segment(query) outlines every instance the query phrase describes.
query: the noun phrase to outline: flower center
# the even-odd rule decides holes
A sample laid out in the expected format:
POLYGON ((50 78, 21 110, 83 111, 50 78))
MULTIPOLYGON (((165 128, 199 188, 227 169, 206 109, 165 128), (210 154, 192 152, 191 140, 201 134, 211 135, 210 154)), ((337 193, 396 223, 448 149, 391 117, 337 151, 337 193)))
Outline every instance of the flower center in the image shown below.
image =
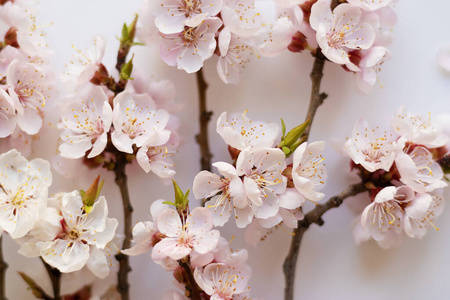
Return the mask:
POLYGON ((75 229, 72 229, 70 233, 68 235, 69 239, 74 240, 78 240, 80 236, 81 235, 79 231, 75 229))

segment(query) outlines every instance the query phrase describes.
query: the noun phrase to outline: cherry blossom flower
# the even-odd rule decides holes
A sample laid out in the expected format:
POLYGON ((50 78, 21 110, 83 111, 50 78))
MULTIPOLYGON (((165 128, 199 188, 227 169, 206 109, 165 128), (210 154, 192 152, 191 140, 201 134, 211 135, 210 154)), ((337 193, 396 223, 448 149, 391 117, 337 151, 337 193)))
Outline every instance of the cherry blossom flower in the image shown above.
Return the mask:
POLYGON ((70 63, 66 65, 67 69, 64 73, 65 77, 63 78, 67 81, 75 81, 78 87, 88 82, 92 79, 99 68, 103 59, 105 51, 106 45, 106 40, 100 36, 96 36, 91 47, 84 51, 78 49, 72 46, 75 50, 75 52, 72 56, 70 63))
POLYGON ((233 114, 229 116, 226 112, 222 113, 218 119, 216 128, 217 132, 228 145, 239 150, 243 150, 249 146, 262 147, 272 147, 274 145, 279 133, 279 129, 278 124, 261 122, 257 121, 255 122, 246 117, 246 110, 243 115, 233 114))
POLYGON ((378 241, 383 240, 388 235, 399 235, 402 230, 402 224, 404 215, 402 205, 412 201, 415 197, 413 190, 405 186, 397 187, 391 186, 383 189, 377 194, 373 202, 365 208, 361 216, 361 224, 364 229, 367 230, 372 238, 378 241))
POLYGON ((10 234, 13 239, 22 237, 28 233, 33 227, 39 218, 39 214, 45 210, 47 199, 48 189, 52 181, 52 175, 50 171, 50 165, 47 161, 40 159, 35 159, 31 161, 26 160, 20 153, 14 149, 0 156, 0 228, 10 234))
POLYGON ((292 175, 295 187, 302 196, 311 201, 319 201, 324 197, 324 193, 317 192, 324 187, 327 174, 323 162, 325 159, 322 155, 325 148, 325 142, 315 142, 310 144, 304 143, 297 148, 294 153, 292 175))
POLYGON ((256 46, 256 50, 263 56, 268 57, 273 57, 278 55, 288 47, 291 42, 294 34, 298 31, 293 22, 286 17, 276 19, 272 24, 269 24, 261 28, 255 36, 254 38, 256 46))
POLYGON ((218 0, 155 0, 149 9, 157 16, 155 19, 155 24, 161 33, 166 34, 170 34, 182 32, 186 26, 191 27, 197 27, 207 18, 216 16, 222 8, 223 0, 218 0))
MULTIPOLYGON (((425 148, 417 145, 410 153, 400 153, 396 156, 395 161, 398 171, 400 174, 400 181, 402 182, 415 191, 419 193, 427 193, 439 188, 445 187, 448 185, 443 180, 443 172, 439 164, 433 160, 432 154, 425 148)), ((400 144, 405 142, 399 141, 400 144)))
POLYGON ((112 108, 108 102, 108 98, 101 87, 89 85, 85 89, 70 97, 66 100, 67 102, 61 109, 61 123, 57 126, 61 130, 61 139, 63 143, 60 146, 61 156, 74 159, 83 157, 88 150, 92 149, 86 157, 91 158, 97 156, 105 149, 107 142, 107 135, 111 126, 113 115, 112 108))
POLYGON ((113 124, 115 130, 111 133, 112 142, 117 149, 126 153, 133 153, 133 143, 138 147, 145 145, 150 146, 159 146, 164 144, 170 139, 170 131, 165 128, 169 119, 169 115, 167 111, 163 110, 157 110, 156 105, 150 96, 145 94, 139 95, 134 95, 127 91, 125 91, 114 97, 113 124))
POLYGON ((374 11, 387 6, 391 3, 391 0, 375 0, 377 1, 369 0, 348 0, 348 3, 354 6, 359 7, 367 11, 374 11))
POLYGON ((356 75, 356 83, 358 88, 362 93, 367 94, 371 92, 373 88, 377 81, 377 73, 381 70, 381 66, 388 60, 390 59, 390 53, 385 47, 379 46, 374 46, 367 50, 361 51, 362 57, 358 65, 359 70, 356 75))
MULTIPOLYGON (((16 39, 21 51, 25 52, 27 56, 33 57, 42 56, 46 56, 52 52, 47 49, 48 46, 45 41, 46 35, 41 26, 38 25, 36 21, 35 8, 35 3, 28 1, 8 1, 2 5, 0 12, 0 20, 4 23, 6 31, 11 28, 15 30, 16 39)), ((6 32, 2 32, 2 37, 4 37, 6 32)))
POLYGON ((318 1, 312 6, 310 20, 311 27, 316 31, 316 38, 323 54, 332 61, 338 64, 346 64, 350 63, 348 52, 352 49, 360 50, 369 48, 373 44, 375 37, 374 31, 370 24, 360 22, 361 14, 361 10, 349 4, 344 4, 338 5, 331 13, 330 5, 325 1, 318 1))
POLYGON ((149 146, 145 144, 139 149, 136 155, 136 159, 138 163, 141 167, 147 173, 151 171, 161 178, 168 178, 173 177, 176 173, 174 169, 175 165, 172 159, 173 154, 176 153, 180 138, 176 132, 172 131, 169 139, 166 143, 160 146, 149 146))
POLYGON ((405 233, 409 236, 413 238, 422 238, 430 227, 436 230, 440 230, 433 224, 434 221, 442 212, 445 204, 442 193, 443 189, 439 189, 434 191, 429 194, 419 194, 414 201, 416 202, 414 206, 408 207, 405 210, 406 215, 404 219, 404 227, 405 233))
POLYGON ((391 119, 391 123, 393 128, 399 136, 404 136, 408 141, 425 146, 429 148, 436 148, 445 145, 449 140, 448 136, 443 133, 441 128, 431 123, 430 115, 426 116, 417 115, 412 113, 406 112, 404 107, 401 107, 397 113, 391 119))
POLYGON ((197 72, 203 65, 204 61, 212 56, 216 48, 215 34, 222 24, 221 20, 217 18, 208 18, 197 27, 186 27, 183 32, 180 33, 164 35, 164 38, 161 44, 160 50, 162 59, 170 66, 177 66, 178 69, 182 69, 189 73, 197 72))
POLYGON ((200 269, 196 268, 194 272, 194 276, 197 283, 203 290, 207 294, 211 296, 211 299, 218 300, 224 300, 235 299, 234 297, 249 290, 248 283, 250 275, 250 269, 246 264, 238 267, 232 267, 225 264, 214 264, 216 263, 207 265, 202 271, 200 269))
POLYGON ((224 23, 224 26, 229 28, 231 32, 239 36, 246 37, 250 37, 259 30, 262 24, 262 20, 259 13, 255 7, 255 0, 225 0, 224 5, 221 11, 221 16, 224 23))
POLYGON ((94 203, 92 211, 89 213, 84 212, 84 207, 79 190, 62 195, 60 211, 65 221, 61 223, 62 229, 56 240, 50 241, 37 242, 42 257, 47 263, 53 267, 58 268, 61 272, 66 273, 79 270, 86 265, 92 272, 98 276, 102 273, 101 266, 105 266, 106 258, 104 253, 99 249, 104 249, 109 242, 114 238, 116 229, 118 225, 118 220, 111 218, 107 218, 108 210, 105 198, 102 196, 94 203))
POLYGON ((157 226, 159 231, 166 236, 154 246, 151 257, 155 260, 160 260, 169 257, 175 260, 178 260, 188 255, 194 250, 201 254, 207 253, 216 247, 220 237, 219 231, 215 230, 211 230, 213 226, 211 215, 207 208, 195 208, 186 218, 185 222, 181 220, 180 216, 173 209, 167 209, 161 212, 157 218, 157 226))
POLYGON ((160 213, 165 210, 170 208, 167 204, 163 204, 164 200, 157 200, 151 205, 150 209, 150 213, 152 217, 153 221, 138 222, 133 228, 133 242, 137 244, 129 249, 122 250, 122 253, 133 256, 142 254, 149 251, 151 248, 158 240, 155 236, 158 232, 156 224, 157 218, 160 213))
POLYGON ((252 212, 251 207, 248 206, 243 183, 234 167, 228 163, 222 162, 217 162, 212 165, 217 168, 222 177, 207 171, 202 171, 194 177, 193 190, 196 199, 209 199, 205 205, 211 211, 213 226, 222 226, 228 221, 232 211, 234 211, 237 226, 241 228, 245 227, 251 220, 252 212))
POLYGON ((287 181, 286 177, 281 174, 286 167, 285 157, 284 152, 277 148, 265 148, 255 149, 247 148, 239 154, 236 165, 237 175, 243 178, 245 193, 247 200, 247 206, 251 207, 256 218, 265 219, 275 216, 278 213, 280 201, 278 195, 285 192, 287 181))
POLYGON ((17 123, 17 119, 14 106, 14 103, 12 99, 6 92, 4 89, 0 88, 0 138, 3 138, 9 136, 13 133, 17 123))
POLYGON ((351 137, 345 144, 345 151, 355 163, 361 165, 370 172, 373 172, 379 169, 389 171, 394 161, 397 152, 395 140, 394 136, 386 131, 380 132, 378 128, 372 130, 366 120, 362 119, 358 119, 355 124, 351 137))
POLYGON ((18 60, 14 60, 9 66, 7 72, 7 78, 8 92, 13 100, 17 114, 19 127, 28 134, 32 135, 38 133, 42 126, 43 120, 42 110, 47 104, 51 95, 52 82, 41 69, 35 64, 18 60))
POLYGON ((381 46, 385 47, 389 46, 392 42, 393 38, 393 29, 397 21, 397 16, 393 8, 389 6, 371 12, 365 11, 362 12, 362 20, 370 24, 374 30, 376 35, 373 46, 381 46))
POLYGON ((278 212, 275 216, 265 219, 254 219, 250 225, 246 227, 245 235, 245 239, 248 244, 255 246, 261 241, 265 240, 269 234, 273 233, 273 228, 276 227, 285 225, 287 228, 292 229, 297 228, 298 222, 304 218, 304 216, 300 208, 306 199, 294 188, 287 188, 285 193, 279 195, 280 203, 280 207, 278 212))
POLYGON ((219 34, 219 44, 220 56, 217 65, 217 72, 224 83, 231 84, 236 84, 239 82, 241 69, 245 68, 245 66, 249 61, 249 57, 254 54, 253 48, 251 47, 250 42, 243 37, 238 36, 232 33, 228 27, 224 27, 219 34))

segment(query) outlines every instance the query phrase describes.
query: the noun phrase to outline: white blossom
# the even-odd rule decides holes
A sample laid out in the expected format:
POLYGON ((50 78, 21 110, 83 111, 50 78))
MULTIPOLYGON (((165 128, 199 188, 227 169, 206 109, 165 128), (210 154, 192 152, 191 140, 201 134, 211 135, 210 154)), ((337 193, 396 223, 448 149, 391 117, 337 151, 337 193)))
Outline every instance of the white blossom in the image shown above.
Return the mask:
POLYGON ((216 247, 219 240, 220 234, 218 230, 211 230, 213 226, 210 213, 207 208, 195 208, 186 218, 185 222, 181 220, 180 216, 173 209, 167 209, 160 213, 157 218, 157 226, 159 231, 166 236, 154 246, 151 257, 155 260, 160 260, 169 257, 175 260, 178 260, 188 255, 194 250, 201 254, 211 251, 216 247))
POLYGON ((382 169, 388 172, 394 161, 397 151, 394 135, 385 131, 380 133, 379 128, 371 129, 367 121, 363 119, 358 119, 355 124, 352 133, 351 138, 346 141, 345 148, 346 152, 355 163, 361 165, 370 172, 373 172, 379 169, 382 169))
POLYGON ((52 241, 37 242, 42 257, 48 264, 64 273, 73 272, 81 269, 86 265, 95 275, 104 274, 105 270, 106 258, 104 252, 100 251, 114 238, 116 229, 118 225, 118 220, 111 218, 107 218, 108 210, 105 198, 102 195, 94 204, 91 212, 86 214, 79 190, 62 195, 60 209, 64 220, 61 231, 57 238, 52 241))
POLYGON ((10 234, 13 239, 22 237, 30 231, 38 220, 39 216, 46 208, 48 189, 52 182, 52 175, 50 171, 50 165, 47 161, 40 159, 35 159, 31 161, 27 161, 20 153, 13 149, 9 152, 5 153, 0 156, 0 228, 10 234))
POLYGON ((91 150, 87 156, 89 158, 97 156, 105 149, 107 142, 107 135, 111 126, 113 115, 112 108, 108 102, 108 98, 101 87, 89 85, 87 87, 67 99, 65 104, 61 109, 61 123, 57 126, 61 130, 61 137, 62 143, 60 146, 61 156, 74 159, 83 157, 87 151, 91 150))
POLYGON ((249 146, 262 147, 272 147, 274 145, 279 133, 279 129, 278 124, 253 121, 246 117, 246 110, 243 115, 233 114, 228 116, 227 112, 222 113, 218 119, 216 128, 217 132, 228 145, 239 150, 243 150, 249 146))
POLYGON ((146 94, 138 95, 125 91, 115 96, 114 101, 113 120, 114 130, 111 135, 112 142, 117 149, 126 153, 133 153, 133 143, 138 147, 145 145, 150 146, 160 146, 167 142, 170 137, 170 131, 165 128, 169 119, 169 115, 167 111, 156 108, 156 104, 150 96, 146 94))

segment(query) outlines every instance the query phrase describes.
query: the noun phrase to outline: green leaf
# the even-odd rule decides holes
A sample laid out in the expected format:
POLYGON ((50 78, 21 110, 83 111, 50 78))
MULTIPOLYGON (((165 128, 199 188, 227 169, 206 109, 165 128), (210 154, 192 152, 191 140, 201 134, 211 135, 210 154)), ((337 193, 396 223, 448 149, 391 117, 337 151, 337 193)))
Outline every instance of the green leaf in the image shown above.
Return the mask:
POLYGON ((163 201, 165 202, 161 202, 164 204, 176 206, 176 204, 172 202, 168 201, 163 201))
POLYGON ((175 195, 175 203, 178 204, 179 204, 183 203, 184 199, 184 194, 179 186, 174 179, 173 181, 172 179, 175 195))
POLYGON ((127 63, 122 66, 120 75, 120 79, 127 80, 132 79, 131 76, 131 74, 133 69, 133 65, 134 53, 131 58, 127 63))
POLYGON ((290 153, 290 149, 287 147, 284 146, 283 145, 282 150, 287 157, 290 153))
POLYGON ((284 147, 282 146, 291 147, 294 143, 298 142, 297 141, 305 131, 307 127, 311 120, 307 120, 307 121, 292 129, 291 129, 281 141, 278 147, 284 147))
POLYGON ((283 140, 285 138, 286 128, 285 123, 283 119, 284 118, 281 118, 282 130, 282 136, 281 140, 283 140))
POLYGON ((122 29, 122 35, 120 39, 121 43, 125 43, 127 42, 129 38, 129 34, 128 27, 126 23, 124 23, 122 29))
POLYGON ((184 211, 187 209, 189 202, 188 197, 190 192, 189 188, 186 193, 183 193, 183 192, 174 179, 173 181, 172 179, 174 188, 175 196, 175 205, 178 211, 184 211))

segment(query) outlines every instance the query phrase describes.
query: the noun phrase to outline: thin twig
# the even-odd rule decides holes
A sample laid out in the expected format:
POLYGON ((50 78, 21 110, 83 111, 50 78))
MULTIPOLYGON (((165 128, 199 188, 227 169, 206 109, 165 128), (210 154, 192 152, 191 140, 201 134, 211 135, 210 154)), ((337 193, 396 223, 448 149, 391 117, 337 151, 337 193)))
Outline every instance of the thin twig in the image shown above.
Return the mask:
POLYGON ((53 294, 54 294, 53 300, 60 300, 62 299, 60 293, 60 286, 61 272, 57 269, 52 267, 44 261, 41 256, 41 260, 43 263, 49 276, 52 283, 53 294))
POLYGON ((303 235, 311 224, 315 223, 321 226, 324 224, 322 217, 324 213, 333 208, 339 207, 345 199, 363 192, 367 190, 364 183, 357 183, 349 186, 342 192, 338 195, 330 198, 326 203, 317 205, 313 210, 306 214, 303 220, 299 221, 298 226, 294 233, 289 252, 284 262, 283 267, 285 277, 286 287, 285 285, 284 298, 286 300, 292 300, 293 298, 295 273, 298 255, 303 235))
POLYGON ((6 269, 8 268, 8 264, 4 261, 3 252, 3 237, 0 237, 0 294, 1 300, 7 300, 6 295, 6 286, 5 282, 6 276, 6 269))
MULTIPOLYGON (((115 156, 116 160, 114 168, 115 178, 116 183, 120 189, 124 212, 124 233, 125 237, 123 242, 122 249, 127 249, 131 247, 132 231, 132 216, 133 208, 131 204, 127 182, 127 176, 125 172, 125 168, 127 163, 126 154, 116 151, 115 156)), ((120 294, 122 300, 129 300, 129 289, 128 274, 131 270, 128 256, 120 253, 115 256, 119 263, 118 280, 118 284, 117 288, 120 294)))
POLYGON ((208 125, 212 115, 212 111, 207 111, 206 93, 208 86, 207 82, 205 81, 202 69, 201 69, 196 73, 197 77, 197 81, 199 97, 199 116, 200 132, 196 135, 196 140, 200 147, 201 153, 201 169, 204 170, 211 171, 211 161, 212 155, 210 151, 209 143, 208 138, 208 125))
POLYGON ((315 58, 312 70, 310 76, 312 82, 312 86, 308 111, 306 116, 305 121, 310 120, 310 121, 306 129, 301 138, 302 138, 307 142, 311 128, 317 109, 321 106, 328 95, 325 93, 320 93, 320 89, 324 66, 326 59, 323 55, 320 49, 317 49, 315 58))
POLYGON ((187 276, 188 282, 186 286, 186 288, 189 292, 189 293, 188 297, 193 300, 201 300, 200 290, 197 284, 193 275, 191 266, 189 260, 187 261, 179 260, 179 264, 184 270, 187 276))

